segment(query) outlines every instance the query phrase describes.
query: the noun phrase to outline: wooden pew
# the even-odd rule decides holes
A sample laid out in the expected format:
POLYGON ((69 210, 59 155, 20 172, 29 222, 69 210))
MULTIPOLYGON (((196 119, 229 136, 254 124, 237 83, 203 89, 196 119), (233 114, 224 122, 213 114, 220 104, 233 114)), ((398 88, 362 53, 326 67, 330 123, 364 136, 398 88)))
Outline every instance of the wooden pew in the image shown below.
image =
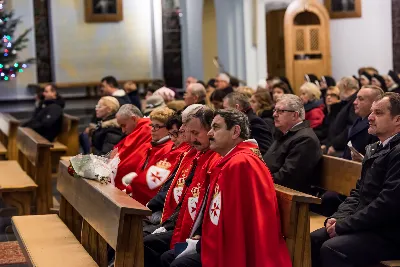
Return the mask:
POLYGON ((61 132, 53 143, 53 147, 51 148, 52 170, 56 172, 61 157, 66 156, 76 156, 79 152, 79 134, 78 132, 79 118, 65 113, 63 115, 63 123, 61 132))
POLYGON ((37 267, 44 266, 107 266, 107 243, 116 251, 115 267, 130 266, 140 267, 144 266, 143 257, 143 244, 142 221, 144 217, 150 215, 152 212, 110 184, 105 185, 95 181, 71 177, 68 173, 68 162, 60 161, 57 189, 61 194, 60 212, 59 216, 55 215, 33 216, 17 216, 12 218, 13 228, 20 245, 29 263, 37 267))
POLYGON ((19 215, 26 215, 31 213, 31 200, 34 195, 33 193, 36 191, 36 210, 38 214, 45 214, 49 212, 49 208, 52 207, 52 195, 50 165, 50 150, 51 144, 46 140, 31 129, 25 128, 19 128, 16 137, 16 144, 18 151, 18 161, 6 161, 0 162, 0 168, 1 172, 0 179, 0 192, 4 201, 8 204, 16 207, 19 215))
MULTIPOLYGON (((320 178, 318 182, 317 186, 321 188, 339 193, 343 195, 349 196, 351 190, 355 188, 357 181, 361 174, 361 163, 330 156, 324 155, 322 159, 322 164, 320 178)), ((312 213, 310 221, 310 230, 311 232, 320 228, 324 226, 324 223, 326 219, 324 216, 312 213)))
POLYGON ((320 204, 320 199, 316 197, 299 192, 279 185, 275 185, 276 194, 280 213, 282 232, 285 238, 286 242, 291 258, 294 267, 310 267, 311 265, 310 231, 309 206, 311 204, 320 204))
MULTIPOLYGON (((320 178, 320 184, 318 186, 327 190, 332 191, 339 193, 343 195, 349 196, 351 190, 355 188, 357 181, 360 178, 361 174, 362 163, 357 162, 343 159, 324 155, 322 161, 322 166, 320 178)), ((317 214, 311 213, 310 216, 310 233, 324 226, 324 224, 326 217, 317 214)), ((400 261, 387 261, 383 262, 382 261, 380 266, 393 267, 400 267, 400 261)))
POLYGON ((66 156, 74 156, 78 154, 79 152, 79 135, 78 130, 79 122, 79 118, 65 113, 63 115, 63 123, 62 130, 61 134, 57 137, 57 141, 65 146, 66 146, 66 156))
MULTIPOLYGON (((99 96, 99 93, 100 81, 93 81, 89 82, 82 82, 54 83, 57 87, 58 89, 67 90, 65 89, 76 88, 85 88, 86 90, 86 97, 99 96)), ((123 84, 129 81, 132 81, 137 84, 138 88, 147 88, 149 84, 150 84, 155 81, 154 80, 148 79, 139 79, 135 80, 122 80, 118 81, 118 82, 122 89, 123 84)), ((48 83, 41 83, 37 84, 28 84, 28 89, 30 88, 34 88, 37 86, 41 86, 39 87, 44 88, 48 83)))
POLYGON ((2 145, 0 147, 0 155, 4 154, 4 150, 6 150, 6 158, 10 160, 17 160, 18 153, 16 143, 17 135, 17 131, 20 124, 20 122, 8 113, 0 113, 0 141, 2 145), (5 147, 6 149, 2 148, 5 147))
POLYGON ((50 150, 52 146, 50 142, 30 128, 19 127, 17 135, 18 161, 19 164, 22 168, 35 182, 38 186, 36 193, 36 214, 48 214, 53 205, 51 174, 51 165, 50 150))

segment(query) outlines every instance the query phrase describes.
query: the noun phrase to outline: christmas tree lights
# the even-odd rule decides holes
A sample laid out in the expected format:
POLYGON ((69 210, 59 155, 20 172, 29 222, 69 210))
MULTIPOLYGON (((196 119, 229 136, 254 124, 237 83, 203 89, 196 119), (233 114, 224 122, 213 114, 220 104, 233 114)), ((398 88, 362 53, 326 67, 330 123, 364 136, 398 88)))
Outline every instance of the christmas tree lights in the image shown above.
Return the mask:
POLYGON ((29 64, 34 62, 34 59, 32 58, 25 60, 18 60, 18 52, 19 52, 26 48, 26 44, 28 40, 27 36, 32 29, 28 29, 23 32, 18 38, 13 38, 13 35, 17 26, 21 22, 21 18, 13 19, 14 13, 11 11, 9 12, 4 9, 5 1, 4 0, 0 0, 0 68, 0 80, 7 81, 15 78, 18 73, 22 73, 27 68, 29 64))

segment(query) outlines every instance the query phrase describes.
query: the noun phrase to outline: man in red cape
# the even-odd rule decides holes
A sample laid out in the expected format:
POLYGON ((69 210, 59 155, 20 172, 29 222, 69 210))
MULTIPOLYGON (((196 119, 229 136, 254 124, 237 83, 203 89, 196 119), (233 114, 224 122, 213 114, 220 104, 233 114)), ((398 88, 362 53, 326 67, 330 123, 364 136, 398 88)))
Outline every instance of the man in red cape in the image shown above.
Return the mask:
POLYGON ((156 195, 160 186, 164 183, 179 162, 181 154, 190 148, 189 144, 185 143, 181 143, 177 146, 170 140, 169 133, 166 127, 166 124, 169 119, 173 117, 174 111, 166 107, 161 108, 157 108, 150 113, 152 142, 150 144, 146 144, 146 156, 140 163, 137 170, 133 170, 122 178, 122 183, 126 186, 126 193, 131 195, 136 200, 144 205, 146 205, 150 199, 156 195))
MULTIPOLYGON (((188 266, 183 264, 190 262, 190 266, 221 267, 239 266, 244 267, 266 266, 271 267, 288 267, 292 265, 286 245, 281 232, 279 212, 276 196, 271 174, 262 159, 255 141, 247 140, 250 134, 248 120, 245 115, 235 110, 218 110, 212 124, 212 128, 209 133, 210 139, 210 148, 222 156, 220 160, 211 171, 211 183, 207 199, 207 204, 204 210, 201 231, 195 229, 201 219, 201 215, 197 218, 192 234, 193 238, 187 240, 188 247, 170 264, 174 266, 188 266)), ((170 266, 167 262, 163 262, 163 266, 170 266)))
MULTIPOLYGON (((170 249, 171 238, 178 240, 182 239, 180 235, 187 235, 184 239, 189 237, 194 218, 205 197, 209 183, 209 179, 207 179, 207 172, 219 156, 213 151, 209 150, 209 140, 207 135, 213 116, 213 111, 206 107, 203 107, 194 114, 187 123, 187 129, 190 133, 191 143, 198 152, 191 163, 186 165, 191 168, 184 168, 180 175, 175 176, 178 181, 174 184, 182 183, 183 191, 174 209, 171 206, 164 210, 164 218, 162 226, 153 233, 144 238, 144 246, 145 266, 150 266, 154 267, 160 265, 160 255, 170 249), (174 227, 180 229, 175 234, 174 227), (165 215, 167 210, 169 216, 165 215), (209 114, 204 117, 204 113, 209 114)), ((170 193, 175 188, 171 184, 170 193)), ((173 199, 173 194, 171 193, 168 198, 173 199)), ((171 202, 166 200, 166 205, 171 202)))
POLYGON ((113 180, 116 187, 121 190, 125 190, 125 186, 122 183, 122 177, 134 170, 138 169, 139 163, 145 158, 146 146, 143 145, 151 142, 151 134, 150 119, 144 118, 139 109, 135 105, 127 104, 121 107, 116 115, 117 121, 126 137, 115 146, 118 150, 120 161, 116 176, 113 180))

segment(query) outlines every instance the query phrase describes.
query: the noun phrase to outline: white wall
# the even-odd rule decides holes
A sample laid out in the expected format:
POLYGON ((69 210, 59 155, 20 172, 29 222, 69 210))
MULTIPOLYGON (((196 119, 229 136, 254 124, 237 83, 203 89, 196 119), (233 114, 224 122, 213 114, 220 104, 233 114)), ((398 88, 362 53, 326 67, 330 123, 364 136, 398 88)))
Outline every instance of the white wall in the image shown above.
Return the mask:
POLYGON ((359 67, 366 66, 374 66, 382 73, 386 73, 393 68, 392 28, 392 15, 391 0, 362 0, 362 18, 340 19, 331 20, 331 42, 332 64, 332 73, 335 78, 339 79, 344 76, 356 74, 359 67))
POLYGON ((152 74, 158 72, 152 71, 153 60, 152 56, 154 43, 152 39, 154 28, 152 12, 154 8, 152 0, 123 0, 123 21, 116 23, 85 23, 84 18, 84 0, 51 0, 51 9, 52 15, 51 19, 54 62, 53 67, 56 82, 75 82, 96 81, 107 75, 113 75, 118 79, 130 79, 151 78, 152 74))
MULTIPOLYGON (((376 67, 380 72, 385 73, 393 67, 392 36, 392 27, 391 0, 362 0, 362 18, 338 19, 330 19, 331 37, 332 73, 337 80, 344 76, 356 74, 359 67, 369 65, 376 67)), ((252 69, 247 71, 258 73, 258 78, 265 78, 267 72, 266 37, 266 32, 265 17, 266 11, 271 10, 284 8, 293 0, 258 0, 257 23, 258 42, 257 51, 257 60, 256 64, 246 66, 252 69)), ((252 52, 251 48, 246 48, 246 55, 252 52)), ((251 18, 246 19, 251 21, 251 18)))

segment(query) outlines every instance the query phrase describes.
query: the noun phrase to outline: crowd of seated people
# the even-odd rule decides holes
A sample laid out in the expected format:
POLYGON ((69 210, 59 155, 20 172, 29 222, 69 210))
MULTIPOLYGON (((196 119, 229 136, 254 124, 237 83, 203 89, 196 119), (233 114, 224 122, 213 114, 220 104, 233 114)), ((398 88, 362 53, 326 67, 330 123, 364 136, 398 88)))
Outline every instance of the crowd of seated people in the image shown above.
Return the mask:
MULTIPOLYGON (((329 76, 304 75, 304 84, 294 90, 285 77, 270 77, 259 82, 256 88, 240 86, 235 78, 223 72, 206 83, 188 76, 183 97, 160 80, 147 87, 145 100, 140 101, 136 84, 131 82, 124 85, 124 90, 120 89, 114 77, 102 79, 104 95, 95 108, 97 124, 89 127, 85 134, 90 142, 83 142, 85 153, 106 154, 117 147, 120 159, 117 172, 111 179, 116 187, 152 210, 152 215, 143 221, 145 266, 293 266, 280 228, 281 224, 273 183, 313 195, 313 188, 323 154, 361 162, 362 172, 356 186, 348 198, 326 192, 321 195, 324 209, 321 213, 328 217, 323 228, 311 233, 312 266, 362 266, 400 258, 397 221, 400 202, 398 197, 400 185, 399 167, 400 134, 400 79, 394 71, 382 76, 372 68, 362 68, 357 77, 343 77, 337 81, 329 76), (341 201, 329 206, 332 197, 341 201), (358 154, 349 149, 350 142, 358 154)), ((46 108, 56 104, 58 98, 52 87, 46 88, 36 114, 46 113, 46 108)))

